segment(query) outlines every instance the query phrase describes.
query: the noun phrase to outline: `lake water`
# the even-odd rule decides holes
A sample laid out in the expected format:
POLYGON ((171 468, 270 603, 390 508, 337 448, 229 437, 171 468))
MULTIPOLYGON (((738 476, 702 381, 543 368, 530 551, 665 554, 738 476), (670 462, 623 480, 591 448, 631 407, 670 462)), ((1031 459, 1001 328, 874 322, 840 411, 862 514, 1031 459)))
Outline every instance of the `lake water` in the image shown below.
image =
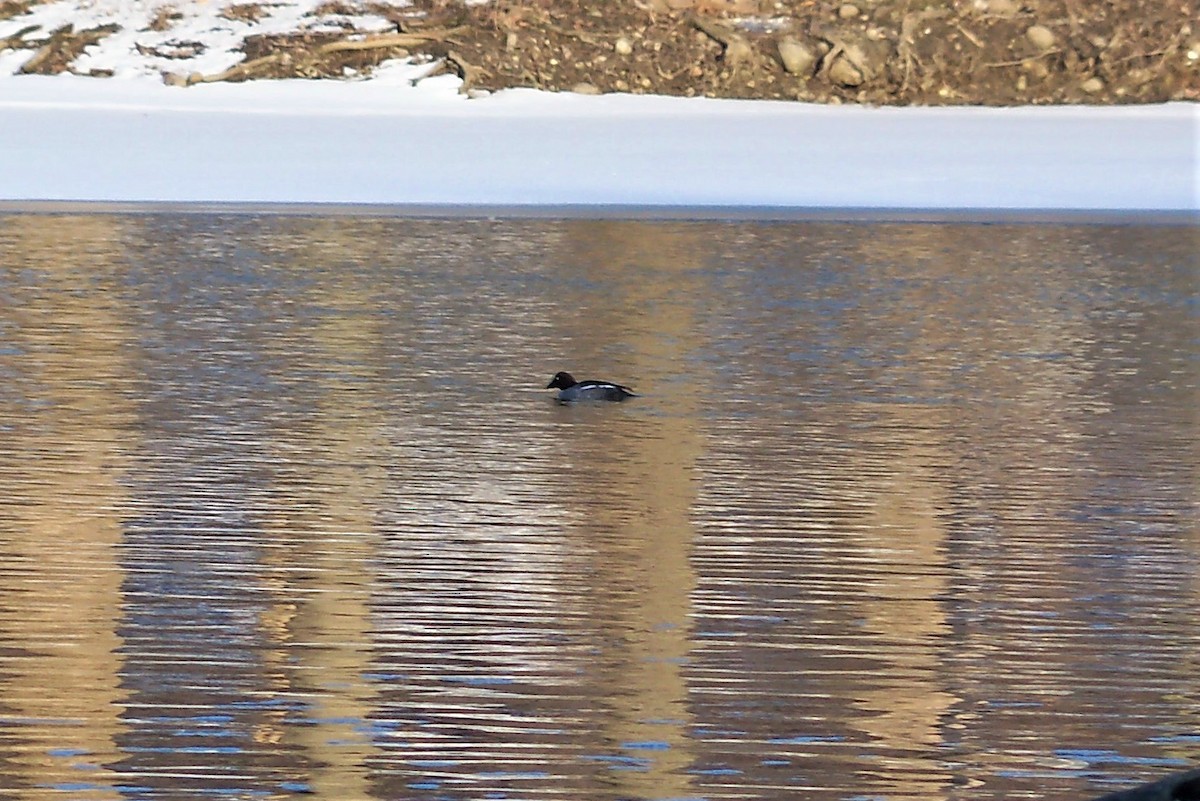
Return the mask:
POLYGON ((1197 525, 1198 228, 1179 225, 503 220, 118 213, 0 215, 0 798, 77 800, 221 798, 655 800, 1083 799, 1200 762, 1200 529, 1197 525), (542 386, 562 369, 632 385, 642 396, 622 404, 560 406, 542 386))

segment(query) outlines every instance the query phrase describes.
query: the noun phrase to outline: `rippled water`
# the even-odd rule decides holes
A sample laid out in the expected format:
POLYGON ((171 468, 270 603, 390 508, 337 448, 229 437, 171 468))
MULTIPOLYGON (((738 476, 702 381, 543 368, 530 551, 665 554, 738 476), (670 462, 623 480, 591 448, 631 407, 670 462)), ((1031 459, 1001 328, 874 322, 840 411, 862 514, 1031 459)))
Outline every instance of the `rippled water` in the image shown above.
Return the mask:
POLYGON ((847 799, 1079 799, 1200 761, 1200 533, 1197 526, 1197 228, 1152 226, 415 220, 214 215, 16 215, 0 216, 0 796, 7 799, 283 798, 307 793, 329 799, 847 799), (560 368, 630 384, 643 396, 621 405, 558 406, 541 386, 560 368))

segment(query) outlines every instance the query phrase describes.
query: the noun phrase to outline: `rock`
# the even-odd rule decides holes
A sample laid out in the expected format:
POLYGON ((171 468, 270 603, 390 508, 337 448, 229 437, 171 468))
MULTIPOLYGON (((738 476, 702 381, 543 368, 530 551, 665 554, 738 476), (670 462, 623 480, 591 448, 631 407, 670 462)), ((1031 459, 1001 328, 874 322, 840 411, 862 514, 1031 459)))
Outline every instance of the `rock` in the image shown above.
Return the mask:
POLYGON ((860 14, 860 9, 855 5, 851 3, 846 3, 841 5, 838 11, 838 16, 842 19, 850 19, 857 18, 860 14))
POLYGON ((1050 73, 1049 67, 1040 59, 1027 59, 1021 63, 1020 68, 1031 78, 1037 81, 1043 81, 1049 77, 1050 73))
POLYGON ((830 65, 827 74, 830 80, 835 83, 847 87, 857 87, 865 81, 864 73, 848 59, 845 54, 839 54, 830 65))
POLYGON ((1020 9, 1018 3, 1013 0, 984 0, 984 8, 987 13, 1005 17, 1011 17, 1016 15, 1020 9))
POLYGON ((1149 83, 1154 79, 1154 75, 1152 71, 1144 68, 1134 68, 1127 71, 1124 75, 1124 80, 1129 84, 1133 86, 1140 86, 1149 83))
POLYGON ((1035 24, 1026 30, 1026 38, 1038 49, 1042 51, 1051 49, 1056 44, 1056 36, 1050 29, 1044 26, 1035 24))
POLYGON ((601 90, 593 84, 585 82, 580 82, 571 87, 571 92, 583 95, 598 95, 603 94, 601 90))
POLYGON ((1095 94, 1101 92, 1105 87, 1103 80, 1097 76, 1093 76, 1080 83, 1080 89, 1084 92, 1090 94, 1095 94))
POLYGON ((888 49, 885 43, 873 42, 860 37, 847 41, 835 40, 841 51, 834 49, 832 60, 826 55, 826 65, 823 69, 826 76, 831 82, 844 87, 857 87, 880 74, 886 62, 888 49))
POLYGON ((818 58, 817 53, 804 42, 792 36, 785 36, 779 40, 777 44, 780 60, 784 68, 788 73, 807 77, 812 75, 818 58))
POLYGON ((618 38, 614 44, 614 49, 616 53, 623 56, 627 56, 631 54, 633 50, 633 46, 629 38, 623 37, 618 38))
POLYGON ((726 64, 735 69, 745 63, 751 63, 755 55, 752 46, 742 36, 735 36, 730 38, 726 45, 722 58, 726 64))
POLYGON ((1200 801, 1200 769, 1194 769, 1189 771, 1173 774, 1157 782, 1142 785, 1131 789, 1108 794, 1093 801, 1200 801))

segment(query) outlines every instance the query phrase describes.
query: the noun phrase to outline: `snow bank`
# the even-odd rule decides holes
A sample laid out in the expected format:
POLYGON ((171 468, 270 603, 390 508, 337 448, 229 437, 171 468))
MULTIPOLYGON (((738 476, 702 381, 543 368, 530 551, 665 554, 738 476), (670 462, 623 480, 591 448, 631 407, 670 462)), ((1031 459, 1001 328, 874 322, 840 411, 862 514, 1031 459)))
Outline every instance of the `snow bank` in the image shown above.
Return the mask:
POLYGON ((608 95, 596 97, 517 90, 469 100, 457 94, 458 80, 445 76, 411 84, 424 68, 397 64, 364 82, 272 81, 169 87, 147 78, 0 77, 0 199, 72 201, 538 205, 591 204, 762 206, 814 208, 1157 210, 1200 210, 1198 106, 1014 108, 851 108, 785 103, 608 95))

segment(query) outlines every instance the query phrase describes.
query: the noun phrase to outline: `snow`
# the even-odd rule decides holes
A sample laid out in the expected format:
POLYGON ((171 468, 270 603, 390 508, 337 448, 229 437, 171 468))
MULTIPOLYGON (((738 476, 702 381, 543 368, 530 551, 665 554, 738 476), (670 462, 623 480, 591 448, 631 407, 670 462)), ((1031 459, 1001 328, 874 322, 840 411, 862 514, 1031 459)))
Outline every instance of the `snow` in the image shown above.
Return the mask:
MULTIPOLYGON (((0 40, 29 25, 32 13, 46 31, 70 21, 78 29, 117 20, 124 28, 87 51, 75 68, 113 70, 114 78, 13 76, 32 50, 0 50, 0 200, 135 202, 689 206, 882 209, 1200 211, 1200 105, 1185 103, 1135 107, 941 108, 877 108, 623 95, 594 96, 515 90, 467 99, 452 76, 424 78, 431 66, 391 61, 369 79, 260 81, 172 87, 162 83, 161 71, 217 73, 242 58, 236 50, 245 35, 338 23, 313 14, 316 0, 267 5, 269 15, 253 23, 224 18, 219 3, 172 4, 183 16, 158 42, 149 24, 164 3, 62 0, 32 7, 30 14, 0 22, 0 40), (193 59, 164 59, 154 51, 192 41, 204 44, 193 59)), ((384 19, 354 18, 358 30, 386 28, 384 19)))
MULTIPOLYGON (((249 35, 341 30, 348 26, 363 32, 393 31, 395 26, 380 16, 321 13, 326 0, 291 0, 255 5, 261 17, 250 19, 236 13, 238 2, 158 0, 56 0, 32 6, 27 13, 0 21, 0 40, 33 26, 42 34, 71 23, 77 31, 113 24, 121 29, 94 45, 74 64, 75 71, 111 70, 117 78, 144 77, 159 78, 162 71, 211 74, 222 71, 244 60, 240 47, 249 35), (198 43, 200 52, 190 57, 180 57, 198 43)), ((11 75, 30 57, 30 51, 0 51, 0 75, 11 75)))

